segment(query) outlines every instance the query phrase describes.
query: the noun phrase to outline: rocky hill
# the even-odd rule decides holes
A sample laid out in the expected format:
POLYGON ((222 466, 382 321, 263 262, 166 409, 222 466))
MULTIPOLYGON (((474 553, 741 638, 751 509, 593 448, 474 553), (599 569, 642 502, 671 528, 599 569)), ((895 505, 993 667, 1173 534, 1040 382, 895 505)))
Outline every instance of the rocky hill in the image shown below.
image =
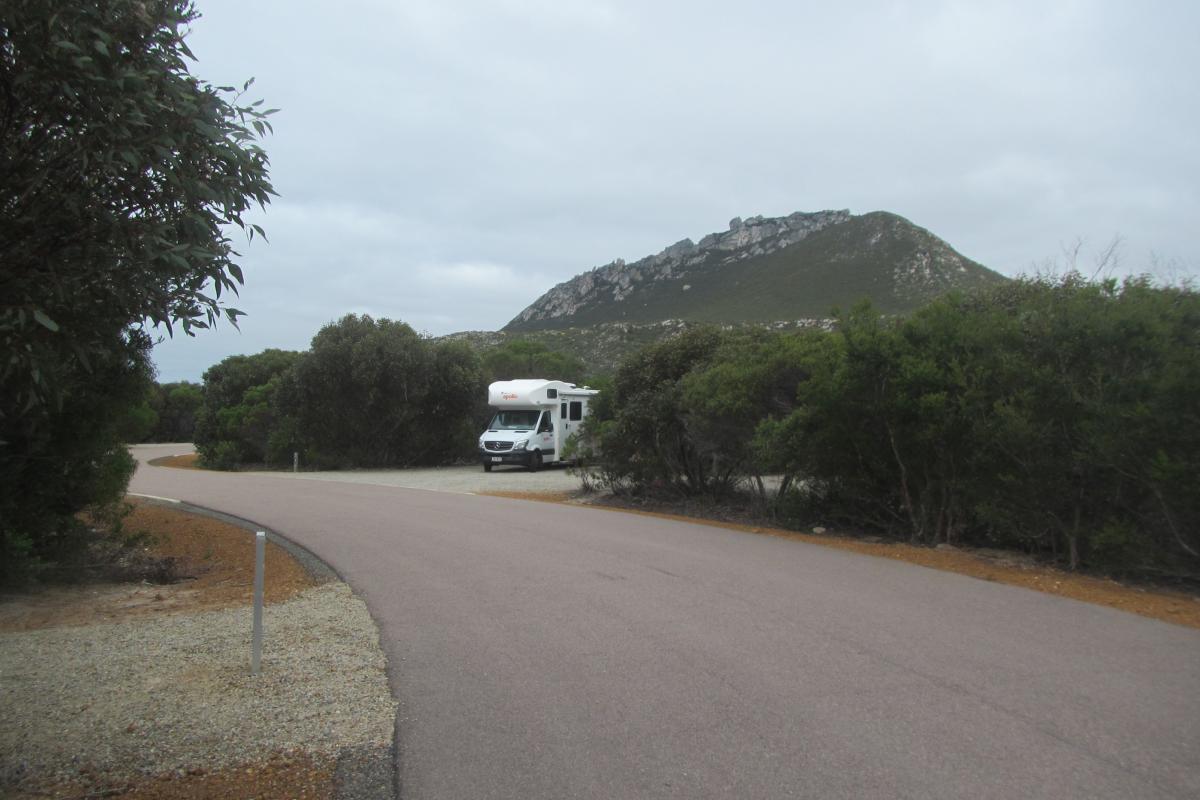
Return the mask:
POLYGON ((857 216, 844 209, 775 217, 734 218, 727 231, 709 234, 696 243, 687 238, 655 254, 629 264, 620 259, 582 274, 549 290, 502 329, 509 333, 590 327, 603 324, 660 324, 666 321, 707 322, 726 324, 787 321, 803 324, 828 317, 833 307, 847 307, 866 297, 884 312, 906 312, 951 289, 967 289, 1004 280, 1001 276, 955 252, 946 242, 896 214, 878 212, 857 216))

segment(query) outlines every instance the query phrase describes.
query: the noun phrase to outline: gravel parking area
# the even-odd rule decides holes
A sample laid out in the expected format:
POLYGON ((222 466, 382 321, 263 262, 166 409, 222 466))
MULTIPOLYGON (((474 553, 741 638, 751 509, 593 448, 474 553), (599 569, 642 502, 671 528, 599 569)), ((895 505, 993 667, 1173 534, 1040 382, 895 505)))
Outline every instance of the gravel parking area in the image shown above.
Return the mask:
POLYGON ((393 470, 359 470, 304 472, 275 472, 255 473, 302 480, 334 481, 464 493, 508 492, 569 492, 580 488, 580 481, 561 466, 548 466, 533 474, 521 467, 499 466, 489 473, 484 472, 481 465, 393 470))
MULTIPOLYGON (((536 474, 520 466, 498 465, 490 472, 484 472, 482 463, 464 466, 376 470, 303 471, 278 470, 255 470, 254 474, 298 480, 329 481, 476 494, 493 492, 502 493, 555 493, 570 492, 580 488, 580 479, 568 473, 566 465, 545 465, 536 474)), ((194 459, 182 458, 196 452, 191 443, 132 445, 131 452, 141 460, 174 467, 194 467, 194 459)))
POLYGON ((390 753, 395 707, 385 677, 385 662, 374 625, 364 605, 343 582, 329 582, 266 609, 262 674, 249 675, 250 609, 246 607, 91 625, 0 634, 0 786, 18 786, 24 778, 74 780, 82 773, 97 776, 151 775, 255 761, 279 752, 300 751, 335 761, 344 754, 377 747, 390 753))

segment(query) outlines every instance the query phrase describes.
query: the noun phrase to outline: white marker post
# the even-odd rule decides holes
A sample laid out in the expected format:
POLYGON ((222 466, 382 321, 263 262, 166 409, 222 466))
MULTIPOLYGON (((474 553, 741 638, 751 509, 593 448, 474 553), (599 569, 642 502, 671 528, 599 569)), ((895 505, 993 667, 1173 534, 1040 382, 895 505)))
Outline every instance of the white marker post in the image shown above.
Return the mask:
POLYGON ((266 533, 259 530, 256 534, 255 551, 255 569, 253 593, 253 622, 252 645, 252 675, 259 675, 260 669, 262 647, 265 547, 266 533))
POLYGON ((299 460, 299 455, 298 451, 294 451, 293 456, 293 471, 294 473, 298 472, 299 460))

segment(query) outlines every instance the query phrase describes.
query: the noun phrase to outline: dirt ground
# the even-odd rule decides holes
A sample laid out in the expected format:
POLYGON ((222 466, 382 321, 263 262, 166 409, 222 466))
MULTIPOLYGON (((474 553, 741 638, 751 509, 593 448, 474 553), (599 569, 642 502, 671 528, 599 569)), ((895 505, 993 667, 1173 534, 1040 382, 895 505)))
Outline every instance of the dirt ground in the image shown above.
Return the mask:
MULTIPOLYGON (((46 627, 99 624, 135 616, 170 614, 247 605, 251 602, 254 566, 254 541, 251 532, 227 523, 165 507, 138 502, 125 524, 130 530, 143 530, 153 537, 149 549, 158 556, 176 559, 178 572, 188 578, 171 585, 112 584, 54 587, 0 598, 0 631, 23 631, 46 627)), ((327 799, 334 796, 333 763, 301 753, 277 753, 266 761, 214 771, 196 769, 114 784, 98 778, 94 783, 46 784, 20 794, 3 796, 30 800, 34 798, 122 798, 126 800, 193 800, 225 798, 254 798, 258 800, 327 799)), ((286 550, 268 541, 265 557, 265 602, 278 603, 317 583, 286 550)))
MULTIPOLYGON (((185 579, 173 584, 128 583, 57 586, 0 598, 0 631, 16 631, 63 625, 85 625, 137 615, 182 612, 247 605, 252 601, 254 565, 254 538, 247 530, 203 516, 184 513, 175 509, 133 501, 134 510, 124 523, 129 531, 145 531, 152 537, 148 549, 158 557, 175 559, 175 572, 185 579)), ((265 603, 280 602, 317 583, 283 548, 268 540, 265 558, 265 603)))
POLYGON ((801 541, 879 557, 895 559, 922 566, 1016 586, 1085 602, 1111 607, 1143 616, 1189 627, 1200 628, 1200 597, 1167 589, 1126 585, 1113 580, 1063 571, 1037 563, 1021 554, 1005 551, 941 546, 937 548, 915 546, 904 543, 853 538, 839 535, 835 532, 805 533, 727 520, 716 520, 630 505, 615 497, 568 493, 506 492, 488 492, 488 495, 547 502, 581 504, 596 508, 684 521, 801 541))

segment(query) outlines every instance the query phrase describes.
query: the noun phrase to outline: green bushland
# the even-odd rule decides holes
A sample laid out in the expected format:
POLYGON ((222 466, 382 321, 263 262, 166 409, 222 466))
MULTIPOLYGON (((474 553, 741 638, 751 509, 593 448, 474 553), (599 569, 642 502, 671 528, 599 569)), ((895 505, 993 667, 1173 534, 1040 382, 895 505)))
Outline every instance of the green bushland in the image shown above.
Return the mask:
POLYGON ((151 386, 150 339, 140 331, 116 334, 108 354, 92 356, 87 371, 68 363, 57 365, 51 378, 61 393, 60 401, 36 414, 0 417, 0 436, 4 451, 0 469, 0 582, 8 584, 37 579, 63 579, 78 574, 91 553, 91 545, 107 533, 102 526, 85 524, 77 515, 86 510, 95 521, 107 523, 107 531, 119 530, 123 495, 136 466, 124 443, 130 412, 151 386))
POLYGON ((638 352, 619 367, 606 413, 593 418, 579 447, 590 482, 619 491, 726 497, 748 482, 772 513, 785 523, 804 525, 819 521, 928 544, 961 543, 1023 549, 1070 566, 1129 573, 1196 574, 1199 566, 1200 481, 1200 299, 1190 288, 1154 286, 1148 279, 1089 281, 1072 274, 1059 278, 1024 279, 969 293, 950 293, 905 318, 886 317, 866 303, 838 316, 834 331, 793 334, 696 330, 638 352), (764 474, 782 475, 782 489, 772 497, 761 489, 764 474))

